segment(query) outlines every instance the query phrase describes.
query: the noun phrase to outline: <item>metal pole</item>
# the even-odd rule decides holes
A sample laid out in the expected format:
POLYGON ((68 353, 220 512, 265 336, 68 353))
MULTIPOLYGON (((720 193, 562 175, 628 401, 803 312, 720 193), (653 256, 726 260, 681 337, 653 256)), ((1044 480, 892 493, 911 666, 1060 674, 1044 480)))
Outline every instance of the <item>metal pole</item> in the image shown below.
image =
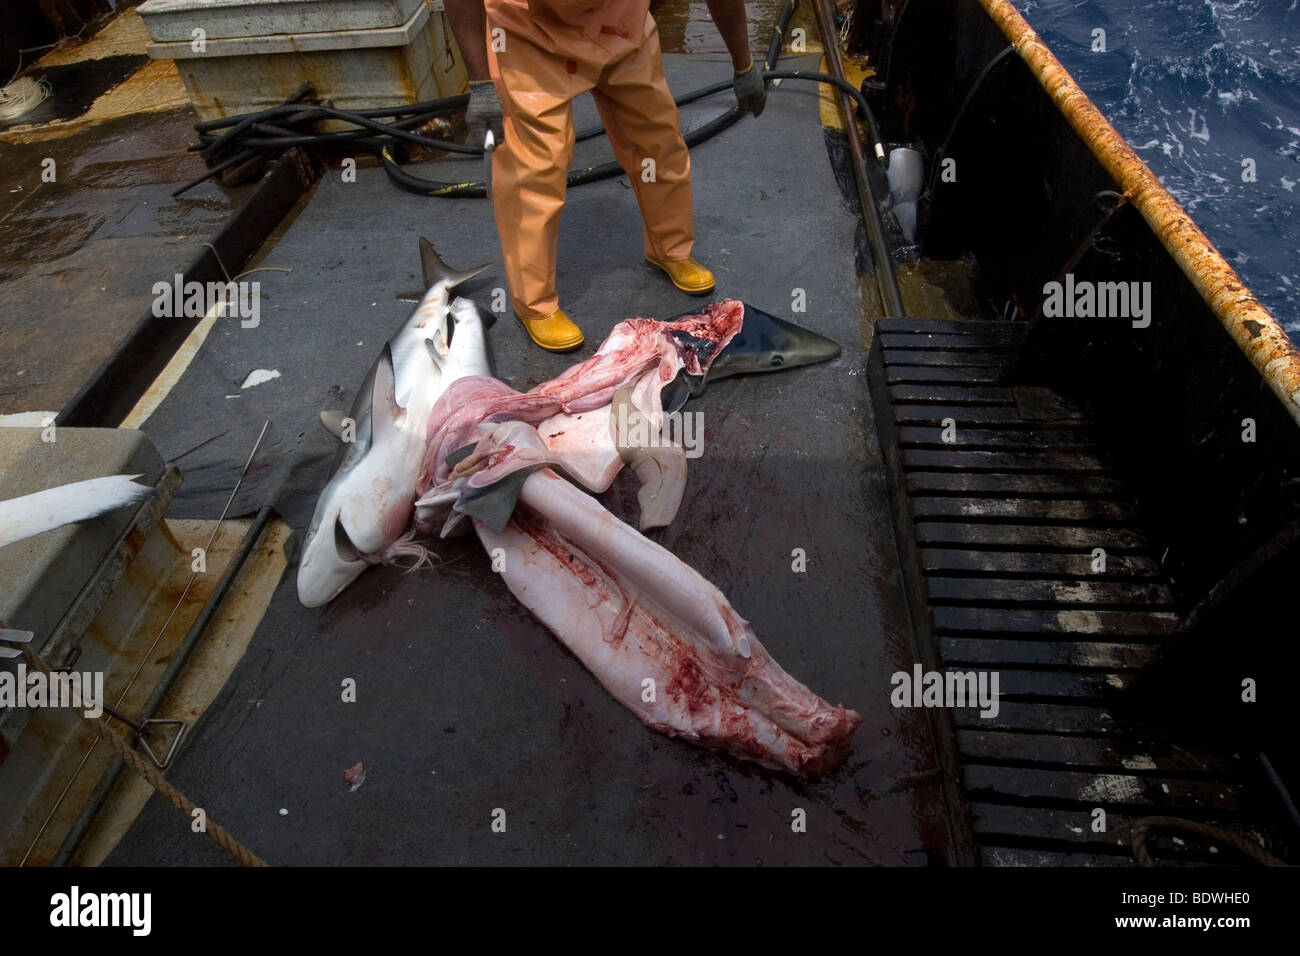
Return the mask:
MULTIPOLYGON (((872 193, 867 171, 853 103, 847 93, 837 89, 836 95, 847 136, 851 163, 864 222, 875 263, 875 270, 885 316, 906 316, 879 214, 879 208, 872 193)), ((838 37, 827 0, 812 0, 823 42, 828 72, 840 80, 846 79, 838 45, 838 37)))

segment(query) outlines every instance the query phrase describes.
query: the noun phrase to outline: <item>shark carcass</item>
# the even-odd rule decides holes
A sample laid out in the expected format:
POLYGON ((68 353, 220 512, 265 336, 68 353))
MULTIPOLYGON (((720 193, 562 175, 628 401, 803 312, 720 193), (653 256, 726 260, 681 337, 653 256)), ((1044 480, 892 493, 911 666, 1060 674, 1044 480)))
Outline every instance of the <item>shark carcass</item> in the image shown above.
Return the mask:
MULTIPOLYGON (((400 402, 388 347, 349 417, 367 421, 370 444, 339 469, 321 499, 297 580, 303 604, 325 604, 369 563, 427 554, 420 541, 448 533, 467 518, 511 592, 571 650, 615 698, 653 729, 803 777, 816 777, 839 765, 849 749, 860 715, 823 699, 780 668, 719 590, 676 556, 609 512, 590 494, 604 492, 623 467, 632 467, 640 483, 641 529, 669 524, 681 501, 685 477, 684 449, 660 438, 663 421, 713 378, 823 361, 840 353, 831 340, 730 299, 666 322, 634 317, 618 324, 592 357, 524 394, 492 376, 482 347, 483 325, 472 302, 456 298, 424 337, 428 367, 400 402), (403 501, 347 494, 348 474, 372 474, 372 455, 393 473, 403 501), (426 425, 417 459, 409 460, 416 443, 402 430, 426 425), (466 358, 449 381, 444 354, 466 358), (380 529, 360 542, 356 528, 380 529)), ((431 274, 458 276, 442 266, 431 274)))

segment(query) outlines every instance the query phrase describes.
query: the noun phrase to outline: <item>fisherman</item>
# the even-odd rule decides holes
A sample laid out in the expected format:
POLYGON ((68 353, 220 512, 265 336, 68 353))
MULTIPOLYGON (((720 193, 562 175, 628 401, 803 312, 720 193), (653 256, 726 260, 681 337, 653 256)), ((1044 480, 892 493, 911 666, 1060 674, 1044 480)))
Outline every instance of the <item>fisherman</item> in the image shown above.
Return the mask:
MULTIPOLYGON (((498 146, 492 161, 492 197, 514 311, 535 344, 553 352, 569 351, 583 344, 582 332, 559 307, 555 282, 558 234, 574 140, 571 100, 590 90, 616 155, 635 190, 643 221, 645 262, 665 272, 677 288, 695 296, 709 293, 716 286, 712 273, 691 257, 694 235, 689 153, 680 132, 678 111, 665 81, 656 22, 649 12, 650 0, 444 0, 447 17, 465 60, 471 84, 467 119, 472 143, 481 144, 490 129, 498 146)), ((750 55, 744 0, 707 0, 708 7, 733 61, 733 89, 742 108, 757 117, 766 103, 761 68, 750 55)))

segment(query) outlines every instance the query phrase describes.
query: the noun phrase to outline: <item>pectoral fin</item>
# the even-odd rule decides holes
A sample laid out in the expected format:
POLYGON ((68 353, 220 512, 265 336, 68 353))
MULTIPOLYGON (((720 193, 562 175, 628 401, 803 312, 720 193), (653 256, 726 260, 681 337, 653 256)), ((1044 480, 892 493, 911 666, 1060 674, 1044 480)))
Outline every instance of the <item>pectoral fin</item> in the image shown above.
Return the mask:
POLYGON ((337 439, 342 440, 343 436, 343 422, 347 415, 346 411, 335 409, 329 409, 320 411, 319 418, 322 426, 337 439))
POLYGON ((522 486, 528 477, 537 467, 532 467, 513 472, 492 485, 482 488, 467 487, 453 506, 454 512, 476 518, 496 533, 502 532, 514 512, 522 486))

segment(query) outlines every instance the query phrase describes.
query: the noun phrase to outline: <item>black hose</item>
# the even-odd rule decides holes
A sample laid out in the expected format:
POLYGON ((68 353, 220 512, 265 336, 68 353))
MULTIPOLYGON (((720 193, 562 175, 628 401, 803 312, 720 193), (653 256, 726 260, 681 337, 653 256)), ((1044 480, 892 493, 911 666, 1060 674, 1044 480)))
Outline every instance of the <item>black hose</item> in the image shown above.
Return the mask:
MULTIPOLYGON (((428 196, 443 198, 486 198, 485 184, 479 181, 460 183, 437 181, 414 176, 404 171, 390 152, 393 143, 382 145, 378 153, 386 172, 394 183, 405 190, 428 196)), ((744 114, 738 105, 700 127, 686 133, 683 138, 687 147, 691 148, 709 139, 738 121, 744 114)), ((572 187, 616 177, 626 172, 616 160, 597 165, 570 170, 566 180, 567 187, 572 187)))
MULTIPOLYGON (((263 149, 280 149, 364 140, 387 135, 413 143, 467 155, 482 155, 482 148, 474 145, 451 143, 406 132, 438 115, 455 113, 464 109, 467 93, 456 97, 398 108, 350 111, 306 104, 292 104, 274 107, 258 112, 195 124, 195 128, 200 134, 200 152, 205 158, 214 155, 237 140, 242 147, 263 149), (322 133, 254 137, 245 134, 274 119, 287 119, 292 123, 321 118, 335 118, 353 123, 362 128, 322 133), (376 123, 370 115, 393 115, 398 112, 409 115, 392 123, 376 123), (226 133, 217 136, 209 135, 210 131, 227 126, 226 133), (444 105, 453 101, 459 105, 455 108, 444 105)), ((675 105, 682 106, 732 87, 732 81, 720 81, 674 98, 675 105)), ((605 134, 604 126, 596 125, 577 132, 574 141, 583 141, 605 134)))
MULTIPOLYGON (((486 194, 485 184, 480 181, 459 183, 431 180, 406 173, 391 153, 392 143, 379 147, 378 154, 389 177, 399 187, 417 194, 441 198, 484 198, 486 194)), ((852 96, 864 115, 877 157, 883 157, 883 148, 874 116, 866 100, 856 87, 829 74, 799 70, 768 70, 763 73, 765 81, 790 79, 832 84, 852 96)), ((737 105, 713 120, 684 134, 685 143, 689 149, 708 140, 737 122, 745 114, 737 105)), ((599 165, 570 170, 566 180, 567 186, 572 187, 616 177, 626 172, 618 162, 610 161, 599 165)), ((715 92, 730 88, 732 83, 723 81, 705 89, 715 92)), ((696 99, 708 94, 695 90, 690 96, 696 99)))
POLYGON ((799 0, 789 0, 777 18, 764 62, 765 70, 771 70, 778 62, 781 46, 788 23, 799 4, 799 0))
MULTIPOLYGON (((236 144, 244 150, 275 149, 348 143, 377 153, 389 178, 399 187, 422 195, 451 198, 484 198, 487 190, 482 182, 453 183, 426 179, 404 172, 392 152, 396 140, 464 155, 482 156, 482 147, 430 138, 411 131, 436 116, 462 111, 469 101, 468 93, 404 106, 345 111, 327 106, 290 102, 257 112, 196 123, 202 154, 207 159, 236 144), (352 123, 357 129, 328 132, 296 134, 272 122, 298 123, 330 118, 352 123), (391 123, 378 122, 378 117, 395 117, 391 123)), ((874 115, 859 89, 830 74, 800 70, 775 70, 785 32, 800 0, 788 0, 778 17, 763 65, 765 82, 791 79, 833 84, 855 100, 865 119, 877 156, 883 159, 882 142, 874 115)), ((707 123, 683 135, 688 149, 705 141, 737 122, 743 114, 737 105, 707 123)), ((616 161, 570 171, 566 182, 571 187, 615 177, 625 172, 616 161)), ((733 87, 732 82, 723 80, 673 98, 676 105, 680 107, 733 87)), ((587 141, 606 132, 598 125, 576 132, 575 142, 587 141)))
MULTIPOLYGON (((465 93, 437 100, 384 108, 371 108, 348 111, 362 117, 373 118, 385 116, 412 115, 417 114, 424 115, 453 114, 464 110, 468 104, 469 94, 465 93)), ((260 112, 219 118, 194 124, 195 131, 203 133, 236 125, 249 119, 256 121, 269 117, 284 106, 276 106, 260 112)))
MULTIPOLYGON (((363 141, 381 136, 368 127, 353 130, 257 137, 238 135, 239 144, 254 149, 283 149, 295 147, 327 145, 335 143, 363 141)), ((675 100, 677 105, 682 106, 732 87, 731 81, 722 81, 684 94, 675 100)), ((385 125, 392 128, 407 129, 418 126, 442 112, 458 112, 455 110, 440 110, 436 113, 426 111, 385 125)), ((588 140, 605 134, 604 126, 597 125, 578 131, 575 136, 576 143, 588 140)), ((201 132, 199 145, 204 152, 218 142, 219 138, 201 132)), ((255 129, 267 122, 268 117, 264 114, 248 114, 253 121, 242 129, 255 129)), ((482 153, 482 148, 466 145, 455 151, 463 153, 482 153)), ((210 121, 208 125, 219 122, 230 123, 233 117, 218 121, 210 121)))
MULTIPOLYGON (((239 136, 239 143, 254 149, 283 149, 305 146, 316 146, 378 138, 381 134, 366 128, 320 133, 297 133, 287 130, 282 134, 261 137, 239 136)), ((389 125, 395 128, 410 129, 428 122, 430 115, 420 115, 398 120, 389 125)), ((204 150, 217 141, 217 137, 201 133, 199 147, 204 150)), ((280 128, 260 119, 250 128, 259 131, 280 128)))
POLYGON ((765 79, 796 79, 814 81, 833 85, 853 98, 862 113, 867 126, 872 145, 878 158, 884 160, 883 143, 874 114, 859 88, 848 82, 832 75, 813 71, 796 70, 782 71, 765 72, 765 79))
POLYGON ((291 113, 306 114, 293 118, 297 122, 327 118, 340 119, 379 133, 416 144, 452 152, 474 155, 481 154, 480 148, 418 135, 394 124, 384 124, 356 112, 340 110, 321 105, 307 106, 294 104, 272 108, 259 114, 249 114, 202 150, 202 156, 209 157, 234 140, 245 130, 258 122, 280 118, 291 113))

